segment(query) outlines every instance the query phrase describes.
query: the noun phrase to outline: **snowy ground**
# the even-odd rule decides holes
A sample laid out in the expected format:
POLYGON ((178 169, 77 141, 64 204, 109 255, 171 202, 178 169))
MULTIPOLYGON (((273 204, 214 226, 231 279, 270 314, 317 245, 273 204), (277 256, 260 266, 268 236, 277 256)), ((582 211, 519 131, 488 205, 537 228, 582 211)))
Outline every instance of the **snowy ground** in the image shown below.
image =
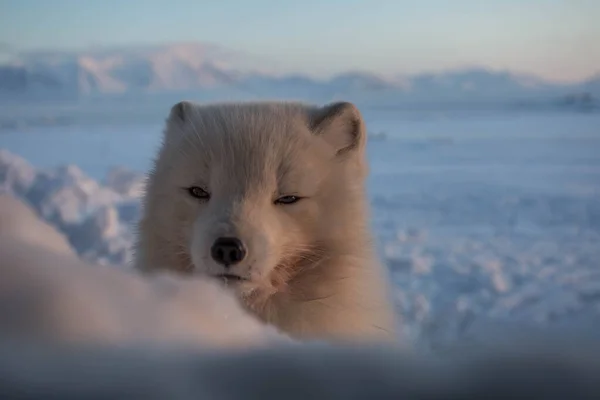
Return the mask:
MULTIPOLYGON (((460 116, 429 115, 425 118, 400 116, 390 112, 364 112, 369 127, 373 132, 386 131, 388 140, 370 142, 371 178, 368 186, 373 208, 373 224, 394 282, 399 310, 411 337, 436 341, 467 336, 484 320, 486 326, 504 326, 506 321, 531 323, 538 326, 588 324, 586 329, 598 329, 600 318, 600 115, 563 114, 460 116)), ((33 204, 42 215, 66 233, 83 257, 123 265, 130 257, 128 249, 132 236, 131 225, 136 219, 141 172, 146 169, 159 141, 161 125, 156 121, 133 124, 110 124, 110 120, 86 126, 44 128, 37 131, 8 133, 0 135, 0 186, 17 194, 33 204), (68 168, 54 168, 64 164, 77 164, 68 168)))

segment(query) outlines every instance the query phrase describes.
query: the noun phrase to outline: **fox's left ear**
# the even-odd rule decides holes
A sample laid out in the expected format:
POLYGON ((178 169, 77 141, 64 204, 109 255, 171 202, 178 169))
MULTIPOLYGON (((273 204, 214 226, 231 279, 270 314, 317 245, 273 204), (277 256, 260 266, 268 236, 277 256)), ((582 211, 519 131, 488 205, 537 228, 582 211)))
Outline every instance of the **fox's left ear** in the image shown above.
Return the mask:
POLYGON ((336 102, 314 110, 310 119, 310 129, 317 135, 321 137, 336 149, 336 154, 340 155, 355 151, 363 151, 366 143, 366 127, 360 112, 356 106, 349 102, 336 102))

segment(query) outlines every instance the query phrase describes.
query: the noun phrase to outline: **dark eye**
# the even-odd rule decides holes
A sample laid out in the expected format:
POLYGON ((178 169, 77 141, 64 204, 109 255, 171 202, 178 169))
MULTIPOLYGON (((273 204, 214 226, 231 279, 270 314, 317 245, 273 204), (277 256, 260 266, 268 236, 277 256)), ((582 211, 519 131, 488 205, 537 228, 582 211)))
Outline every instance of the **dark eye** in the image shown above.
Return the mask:
POLYGON ((208 199, 210 198, 210 194, 206 191, 200 187, 196 186, 193 186, 186 189, 190 196, 191 196, 198 199, 208 199))
POLYGON ((297 196, 291 195, 286 195, 288 196, 283 196, 279 198, 275 201, 275 204, 281 204, 286 205, 295 203, 301 199, 302 198, 297 196))

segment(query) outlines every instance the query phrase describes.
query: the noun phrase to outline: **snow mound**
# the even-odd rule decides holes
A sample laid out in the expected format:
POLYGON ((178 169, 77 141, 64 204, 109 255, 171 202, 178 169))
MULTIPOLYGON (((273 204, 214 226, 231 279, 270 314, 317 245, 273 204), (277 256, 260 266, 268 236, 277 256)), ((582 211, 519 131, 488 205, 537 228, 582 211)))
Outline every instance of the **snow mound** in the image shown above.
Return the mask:
POLYGON ((130 250, 133 239, 133 227, 139 215, 139 197, 143 188, 143 176, 121 168, 109 171, 106 186, 87 176, 79 167, 72 165, 61 166, 50 170, 38 170, 25 160, 5 150, 0 150, 0 185, 2 191, 13 195, 25 201, 45 220, 64 234, 78 254, 84 259, 98 263, 119 266, 127 265, 131 260, 130 250))

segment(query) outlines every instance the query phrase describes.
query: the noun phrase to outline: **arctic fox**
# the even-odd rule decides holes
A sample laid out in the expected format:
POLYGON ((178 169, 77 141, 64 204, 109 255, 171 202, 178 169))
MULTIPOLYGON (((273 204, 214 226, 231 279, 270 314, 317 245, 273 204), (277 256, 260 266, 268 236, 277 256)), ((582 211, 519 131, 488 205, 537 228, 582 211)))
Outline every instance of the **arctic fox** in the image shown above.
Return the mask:
POLYGON ((396 322, 384 268, 377 258, 369 227, 365 182, 368 171, 365 148, 367 139, 364 121, 356 106, 347 102, 338 102, 321 107, 295 102, 247 102, 202 105, 183 100, 172 107, 168 116, 162 144, 148 178, 135 252, 137 268, 149 272, 166 268, 183 273, 207 275, 222 282, 235 292, 246 308, 262 320, 297 338, 306 339, 363 340, 396 340, 396 322))

